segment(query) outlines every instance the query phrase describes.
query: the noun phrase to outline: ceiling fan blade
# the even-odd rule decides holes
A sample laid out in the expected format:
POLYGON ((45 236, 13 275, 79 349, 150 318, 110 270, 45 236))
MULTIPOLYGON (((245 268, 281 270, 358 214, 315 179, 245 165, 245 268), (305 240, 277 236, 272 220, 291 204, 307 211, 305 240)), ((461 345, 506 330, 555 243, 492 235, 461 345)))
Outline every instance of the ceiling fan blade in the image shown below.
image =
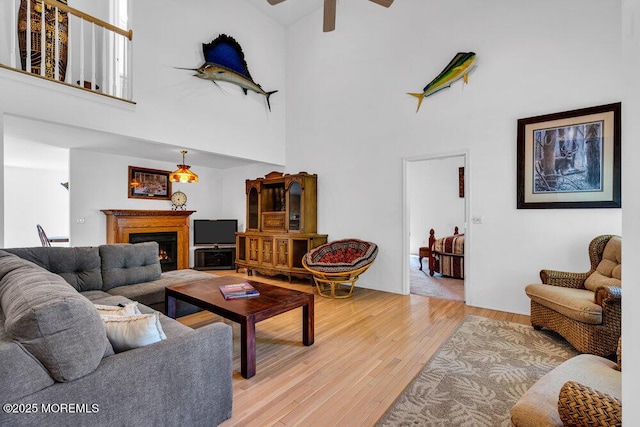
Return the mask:
POLYGON ((390 7, 394 0, 369 0, 375 3, 388 8, 389 7, 390 7))
POLYGON ((336 4, 337 0, 324 0, 324 11, 323 28, 323 32, 329 32, 335 30, 336 10, 336 4))
POLYGON ((271 5, 276 5, 286 0, 267 0, 267 2, 271 5))

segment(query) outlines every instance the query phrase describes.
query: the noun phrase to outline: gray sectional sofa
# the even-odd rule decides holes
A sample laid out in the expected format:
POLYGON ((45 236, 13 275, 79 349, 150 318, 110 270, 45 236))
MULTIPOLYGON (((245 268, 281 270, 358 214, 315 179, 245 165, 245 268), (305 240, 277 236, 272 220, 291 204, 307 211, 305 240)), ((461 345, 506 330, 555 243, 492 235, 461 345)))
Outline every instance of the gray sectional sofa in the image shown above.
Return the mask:
POLYGON ((70 248, 24 248, 0 250, 0 403, 4 404, 0 416, 0 425, 77 426, 126 425, 147 426, 170 425, 209 426, 218 424, 232 416, 232 329, 224 323, 216 323, 194 330, 161 314, 160 323, 167 338, 156 343, 115 354, 106 334, 103 322, 94 304, 117 305, 136 300, 142 313, 164 311, 164 286, 211 276, 206 273, 188 270, 161 273, 156 242, 131 245, 123 244, 70 248))

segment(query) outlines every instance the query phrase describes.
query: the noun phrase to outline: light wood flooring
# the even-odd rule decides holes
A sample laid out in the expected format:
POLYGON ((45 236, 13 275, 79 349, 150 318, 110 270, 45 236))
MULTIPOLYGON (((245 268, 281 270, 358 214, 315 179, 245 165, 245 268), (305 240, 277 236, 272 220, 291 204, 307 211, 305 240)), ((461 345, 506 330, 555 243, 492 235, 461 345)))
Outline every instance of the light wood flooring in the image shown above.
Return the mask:
MULTIPOLYGON (((373 426, 467 314, 527 324, 530 319, 526 316, 470 307, 462 303, 415 295, 406 296, 357 288, 350 299, 332 300, 315 295, 315 344, 308 347, 302 345, 302 312, 300 308, 256 324, 257 345, 257 374, 248 380, 239 374, 239 326, 208 312, 201 312, 180 318, 182 323, 195 328, 214 321, 223 321, 233 326, 234 335, 233 416, 220 426, 373 426)), ((308 292, 315 291, 308 281, 296 280, 291 284, 284 280, 257 275, 251 279, 308 292)), ((232 271, 213 271, 214 274, 248 276, 232 271)))

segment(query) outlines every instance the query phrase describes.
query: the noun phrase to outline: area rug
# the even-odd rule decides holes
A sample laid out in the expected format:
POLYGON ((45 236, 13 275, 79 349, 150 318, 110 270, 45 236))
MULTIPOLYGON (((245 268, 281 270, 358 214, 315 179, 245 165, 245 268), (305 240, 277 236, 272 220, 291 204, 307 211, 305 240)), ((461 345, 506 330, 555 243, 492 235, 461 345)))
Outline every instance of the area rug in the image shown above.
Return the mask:
POLYGON ((416 255, 410 255, 410 293, 419 295, 432 297, 436 298, 464 302, 464 280, 452 278, 444 277, 438 274, 434 275, 433 277, 429 275, 428 264, 428 259, 423 259, 423 270, 420 270, 419 257, 416 255))
POLYGON ((481 427, 510 426, 510 410, 526 390, 545 374, 564 361, 579 353, 554 332, 536 331, 530 326, 468 315, 457 329, 447 339, 430 360, 420 374, 409 384, 390 408, 378 422, 376 426, 456 426, 481 427))

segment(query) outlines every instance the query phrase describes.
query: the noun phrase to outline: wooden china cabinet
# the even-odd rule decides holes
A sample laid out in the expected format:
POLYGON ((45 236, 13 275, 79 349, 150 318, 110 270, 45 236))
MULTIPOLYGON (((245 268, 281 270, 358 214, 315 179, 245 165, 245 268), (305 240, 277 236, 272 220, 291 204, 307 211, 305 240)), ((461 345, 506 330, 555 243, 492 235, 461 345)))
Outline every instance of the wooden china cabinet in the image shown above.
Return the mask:
POLYGON ((246 231, 236 233, 236 269, 246 268, 249 275, 256 271, 266 275, 285 275, 289 277, 312 277, 302 265, 302 257, 310 250, 327 242, 327 234, 317 234, 317 175, 304 172, 292 175, 279 172, 272 172, 264 177, 246 181, 246 231))

